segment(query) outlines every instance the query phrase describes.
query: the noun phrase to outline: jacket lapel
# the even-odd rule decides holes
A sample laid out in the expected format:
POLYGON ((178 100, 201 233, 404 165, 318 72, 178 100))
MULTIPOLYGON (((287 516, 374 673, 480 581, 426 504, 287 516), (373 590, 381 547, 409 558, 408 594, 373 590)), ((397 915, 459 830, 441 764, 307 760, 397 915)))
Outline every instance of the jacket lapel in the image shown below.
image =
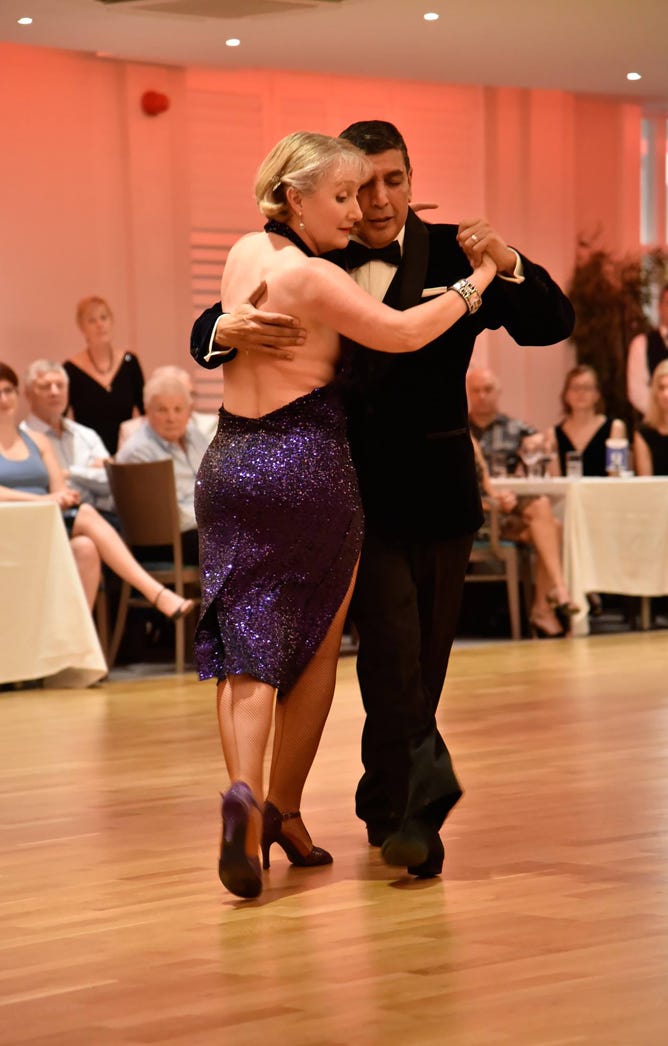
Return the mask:
POLYGON ((405 228, 402 261, 383 300, 385 304, 402 311, 420 303, 425 283, 428 263, 429 237, 425 224, 409 209, 405 228))

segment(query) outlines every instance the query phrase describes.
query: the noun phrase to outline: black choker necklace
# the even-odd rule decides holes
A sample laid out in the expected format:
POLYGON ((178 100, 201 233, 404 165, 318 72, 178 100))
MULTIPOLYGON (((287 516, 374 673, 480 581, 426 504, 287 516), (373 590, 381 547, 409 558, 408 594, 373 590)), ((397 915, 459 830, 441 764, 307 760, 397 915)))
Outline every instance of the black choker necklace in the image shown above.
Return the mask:
POLYGON ((273 219, 269 219, 264 226, 264 231, 268 233, 273 233, 288 239, 306 255, 309 257, 315 257, 315 254, 304 241, 291 227, 284 223, 273 219))

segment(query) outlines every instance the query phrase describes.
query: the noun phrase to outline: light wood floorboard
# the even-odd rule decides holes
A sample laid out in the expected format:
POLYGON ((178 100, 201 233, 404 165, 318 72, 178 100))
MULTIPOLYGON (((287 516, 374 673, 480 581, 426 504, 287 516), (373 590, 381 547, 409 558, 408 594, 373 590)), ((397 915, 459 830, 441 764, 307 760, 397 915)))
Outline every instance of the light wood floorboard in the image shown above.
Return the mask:
POLYGON ((360 704, 352 658, 341 659, 336 699, 305 798, 304 812, 315 839, 335 852, 329 869, 294 870, 275 846, 264 894, 258 902, 241 902, 227 894, 216 879, 220 790, 226 787, 214 721, 214 686, 189 677, 107 684, 88 691, 31 691, 0 695, 0 1043, 15 1046, 211 1046, 348 1046, 582 1046, 658 1046, 668 1042, 668 634, 654 631, 559 642, 520 642, 455 650, 440 719, 467 794, 447 822, 445 876, 425 883, 397 877, 368 846, 352 806, 359 769, 360 704))

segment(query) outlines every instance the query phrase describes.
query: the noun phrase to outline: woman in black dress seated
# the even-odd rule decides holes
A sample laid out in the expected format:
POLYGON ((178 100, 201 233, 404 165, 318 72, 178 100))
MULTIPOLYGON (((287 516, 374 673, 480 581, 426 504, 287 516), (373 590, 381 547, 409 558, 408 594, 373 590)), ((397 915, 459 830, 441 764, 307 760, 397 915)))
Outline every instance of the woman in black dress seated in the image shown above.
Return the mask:
POLYGON ((635 472, 641 476, 668 475, 668 360, 660 363, 653 373, 650 388, 650 403, 642 423, 638 427, 634 437, 635 472))
POLYGON ((217 433, 204 458, 197 478, 196 501, 202 575, 202 614, 196 638, 196 658, 201 678, 216 677, 220 734, 231 785, 223 799, 223 827, 219 871, 224 886, 241 897, 256 897, 263 887, 258 854, 261 840, 266 868, 271 844, 278 841, 295 864, 323 864, 332 858, 314 847, 297 813, 300 795, 276 794, 272 775, 262 824, 263 762, 277 693, 273 765, 289 763, 299 794, 314 756, 332 699, 342 628, 353 586, 362 537, 362 508, 347 442, 344 410, 337 377, 341 334, 384 353, 415 351, 467 314, 496 273, 489 257, 469 276, 470 304, 455 290, 404 312, 391 310, 361 290, 345 272, 316 255, 346 246, 353 224, 362 216, 355 195, 372 170, 367 158, 347 142, 301 131, 279 142, 261 166, 254 189, 259 207, 268 220, 264 232, 243 237, 230 250, 222 281, 221 300, 226 312, 245 301, 262 280, 268 289, 259 306, 270 311, 297 316, 307 335, 290 360, 256 353, 238 353, 225 367, 225 395, 217 433))
POLYGON ((93 296, 82 299, 77 306, 76 319, 86 341, 86 348, 63 364, 69 376, 69 404, 74 420, 96 430, 113 456, 117 450, 119 429, 122 422, 143 413, 143 373, 137 357, 131 353, 117 349, 112 343, 113 316, 109 305, 102 297, 93 296))
POLYGON ((553 475, 566 475, 566 453, 577 452, 581 454, 583 476, 606 476, 606 441, 611 435, 611 431, 615 426, 615 432, 625 430, 624 423, 618 419, 612 419, 603 414, 603 403, 596 371, 588 365, 580 364, 569 370, 565 377, 561 398, 565 417, 548 435, 548 442, 557 449, 557 458, 549 468, 553 475))

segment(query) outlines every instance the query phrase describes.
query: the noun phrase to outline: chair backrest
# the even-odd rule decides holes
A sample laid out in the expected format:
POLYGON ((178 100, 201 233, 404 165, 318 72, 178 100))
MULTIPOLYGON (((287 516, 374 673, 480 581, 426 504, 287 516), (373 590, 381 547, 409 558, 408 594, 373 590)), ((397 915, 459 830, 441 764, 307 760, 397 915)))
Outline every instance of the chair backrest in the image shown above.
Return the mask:
POLYGON ((181 544, 179 518, 173 463, 170 458, 154 462, 121 464, 109 461, 105 465, 110 488, 125 540, 131 546, 172 545, 175 551, 175 558, 180 559, 181 544))

